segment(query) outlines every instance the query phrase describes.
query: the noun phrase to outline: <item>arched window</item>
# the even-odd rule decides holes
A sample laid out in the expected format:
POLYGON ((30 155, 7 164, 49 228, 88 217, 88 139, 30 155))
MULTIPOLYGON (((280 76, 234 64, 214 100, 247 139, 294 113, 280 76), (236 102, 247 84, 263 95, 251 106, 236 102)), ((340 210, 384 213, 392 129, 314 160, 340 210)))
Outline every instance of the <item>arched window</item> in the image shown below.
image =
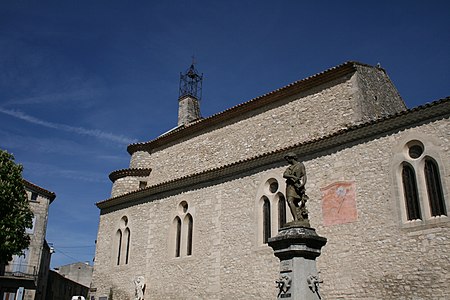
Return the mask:
POLYGON ((267 243, 269 238, 271 237, 271 217, 270 206, 270 202, 268 198, 264 196, 263 199, 263 243, 267 243))
POLYGON ((187 249, 186 255, 192 255, 192 245, 193 227, 193 219, 191 215, 189 214, 187 214, 187 225, 188 229, 187 236, 187 249))
POLYGON ((189 205, 186 201, 181 201, 178 205, 177 215, 174 219, 171 231, 171 238, 173 239, 170 246, 171 252, 176 257, 192 256, 193 252, 194 232, 193 233, 194 225, 194 218, 191 212, 196 212, 189 205))
POLYGON ((130 229, 128 228, 126 228, 125 231, 126 248, 125 255, 125 264, 128 264, 129 258, 130 242, 130 235, 131 237, 130 229))
POLYGON ((286 212, 286 198, 284 194, 286 188, 285 185, 285 181, 279 173, 275 173, 266 175, 261 182, 255 197, 257 216, 257 234, 256 241, 259 247, 267 244, 270 238, 277 234, 278 230, 291 220, 286 212))
POLYGON ((402 221, 401 226, 407 228, 411 228, 421 226, 433 226, 436 224, 450 221, 447 216, 449 215, 449 203, 446 198, 449 193, 448 187, 445 183, 445 178, 440 169, 444 163, 441 158, 442 146, 437 143, 432 136, 414 133, 414 138, 399 144, 396 150, 392 161, 395 169, 393 173, 395 180, 394 184, 398 187, 397 194, 402 202, 399 207, 399 215, 402 221))
POLYGON ((180 257, 181 239, 181 219, 178 217, 175 218, 176 228, 176 232, 175 249, 175 257, 180 257))
POLYGON ((440 176, 439 173, 439 169, 437 164, 434 160, 430 158, 425 158, 425 165, 424 170, 429 202, 432 217, 433 216, 438 216, 447 215, 446 210, 443 193, 440 176))
POLYGON ((121 264, 120 263, 121 255, 122 239, 122 231, 119 229, 116 234, 117 243, 117 265, 121 264))
POLYGON ((278 201, 278 227, 279 229, 283 227, 286 223, 286 202, 284 197, 281 193, 280 195, 278 195, 279 200, 278 201))
POLYGON ((419 202, 417 185, 416 176, 415 178, 414 170, 410 165, 405 163, 402 170, 402 178, 406 205, 407 215, 407 220, 414 220, 421 219, 420 207, 419 202))
POLYGON ((116 232, 116 240, 113 252, 117 253, 115 264, 118 265, 124 264, 128 264, 130 256, 130 251, 131 233, 128 222, 128 217, 124 216, 120 219, 119 228, 116 232))

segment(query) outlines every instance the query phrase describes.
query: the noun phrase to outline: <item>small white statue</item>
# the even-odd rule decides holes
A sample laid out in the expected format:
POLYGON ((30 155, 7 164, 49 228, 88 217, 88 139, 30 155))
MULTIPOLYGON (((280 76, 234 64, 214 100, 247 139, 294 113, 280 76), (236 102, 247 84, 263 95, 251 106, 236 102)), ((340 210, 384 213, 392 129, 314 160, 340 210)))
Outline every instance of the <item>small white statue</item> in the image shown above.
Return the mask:
POLYGON ((145 284, 145 280, 143 276, 139 276, 134 280, 135 288, 135 299, 133 300, 144 300, 145 284))

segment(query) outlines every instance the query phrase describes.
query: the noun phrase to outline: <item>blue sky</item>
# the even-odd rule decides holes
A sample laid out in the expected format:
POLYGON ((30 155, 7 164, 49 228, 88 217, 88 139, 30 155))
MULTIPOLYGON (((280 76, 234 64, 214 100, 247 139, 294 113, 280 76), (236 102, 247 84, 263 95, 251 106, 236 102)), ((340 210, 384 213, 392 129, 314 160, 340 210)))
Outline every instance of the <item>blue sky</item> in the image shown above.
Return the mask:
POLYGON ((54 245, 56 252, 51 259, 53 267, 77 261, 93 261, 99 214, 94 203, 109 198, 111 186, 108 176, 110 172, 128 167, 129 156, 125 149, 129 143, 147 141, 176 126, 179 73, 188 68, 194 54, 199 72, 204 72, 202 115, 207 116, 347 61, 354 60, 373 65, 381 62, 409 108, 450 95, 450 1, 288 1, 101 1, 45 1, 2 0, 0 6, 0 147, 11 152, 24 167, 24 178, 57 194, 57 198, 51 206, 46 240, 54 245))

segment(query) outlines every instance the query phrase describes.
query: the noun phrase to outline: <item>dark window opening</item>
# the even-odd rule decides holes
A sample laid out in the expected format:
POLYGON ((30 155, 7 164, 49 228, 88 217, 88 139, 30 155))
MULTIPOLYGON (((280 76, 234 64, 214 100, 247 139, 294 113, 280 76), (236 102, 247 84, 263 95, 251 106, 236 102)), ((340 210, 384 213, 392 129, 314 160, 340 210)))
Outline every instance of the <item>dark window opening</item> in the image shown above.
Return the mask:
POLYGON ((38 194, 36 192, 32 192, 31 195, 31 201, 37 201, 38 194))
POLYGON ((122 237, 122 233, 121 230, 118 230, 117 234, 118 238, 118 248, 117 261, 117 265, 121 264, 120 263, 121 255, 122 237))
POLYGON ((270 207, 270 203, 268 199, 266 198, 264 199, 263 210, 263 243, 267 243, 269 238, 271 237, 271 224, 270 207))
POLYGON ((130 235, 131 237, 130 230, 127 228, 125 231, 125 233, 127 241, 125 257, 125 264, 128 264, 129 258, 130 241, 130 235))
POLYGON ((414 220, 421 219, 420 207, 419 202, 418 194, 417 183, 413 168, 409 165, 405 164, 402 171, 402 178, 405 198, 407 211, 407 220, 414 220))
POLYGON ((279 221, 278 227, 279 229, 283 227, 286 223, 286 203, 285 198, 281 195, 279 196, 278 209, 279 217, 278 221, 279 221))
POLYGON ((193 229, 193 220, 191 215, 189 213, 188 215, 188 224, 187 249, 187 256, 192 255, 192 247, 193 229))
POLYGON ((431 159, 425 159, 425 167, 424 169, 427 189, 430 207, 432 216, 438 216, 447 215, 446 210, 442 187, 440 178, 438 165, 431 159))
POLYGON ((180 253, 181 239, 181 222, 180 218, 177 217, 176 220, 176 227, 177 225, 176 232, 176 236, 175 253, 175 257, 180 257, 180 253))

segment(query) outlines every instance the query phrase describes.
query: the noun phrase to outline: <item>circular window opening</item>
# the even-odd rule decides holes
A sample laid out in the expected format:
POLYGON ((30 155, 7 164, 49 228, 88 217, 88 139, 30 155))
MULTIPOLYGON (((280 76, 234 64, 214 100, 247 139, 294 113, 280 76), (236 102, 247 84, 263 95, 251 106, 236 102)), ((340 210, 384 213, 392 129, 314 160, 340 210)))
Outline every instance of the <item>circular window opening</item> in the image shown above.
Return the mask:
POLYGON ((188 209, 188 203, 186 201, 182 201, 179 205, 179 208, 182 213, 186 213, 188 209))
POLYGON ((125 216, 123 216, 121 220, 123 225, 126 226, 127 226, 128 222, 128 218, 125 216))
POLYGON ((269 189, 271 193, 275 193, 278 189, 278 182, 275 181, 271 183, 270 182, 269 189))
POLYGON ((408 152, 409 156, 413 159, 417 159, 418 158, 422 155, 424 151, 424 147, 422 143, 418 141, 412 141, 408 143, 408 152))
POLYGON ((278 191, 279 185, 276 179, 272 178, 266 182, 266 187, 270 193, 276 193, 278 191))

